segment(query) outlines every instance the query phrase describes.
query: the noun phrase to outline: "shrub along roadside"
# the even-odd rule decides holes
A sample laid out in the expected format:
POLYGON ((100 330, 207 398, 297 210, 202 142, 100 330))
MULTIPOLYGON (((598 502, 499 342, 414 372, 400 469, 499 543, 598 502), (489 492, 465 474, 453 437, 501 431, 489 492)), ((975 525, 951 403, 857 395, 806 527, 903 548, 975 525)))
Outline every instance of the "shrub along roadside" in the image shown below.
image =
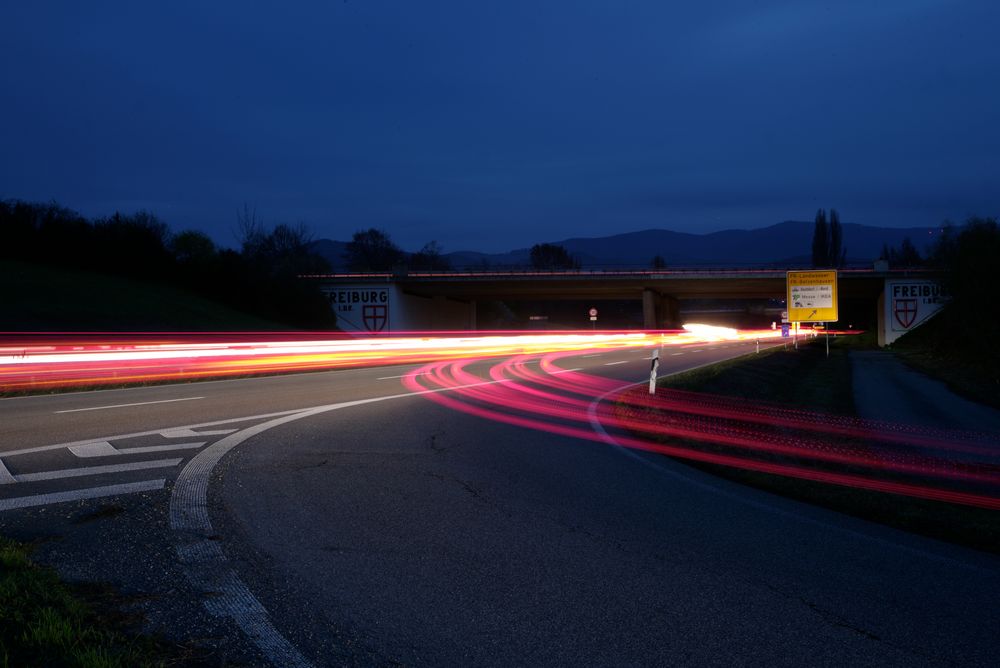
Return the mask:
MULTIPOLYGON (((776 349, 771 354, 748 357, 660 379, 660 387, 779 403, 789 407, 855 417, 848 349, 856 343, 847 338, 832 341, 830 359, 826 358, 822 342, 801 347, 799 351, 776 349)), ((718 465, 681 460, 685 464, 736 482, 896 528, 990 552, 1000 553, 1000 515, 993 511, 780 476, 718 465)), ((685 442, 688 447, 705 448, 703 444, 685 442)))

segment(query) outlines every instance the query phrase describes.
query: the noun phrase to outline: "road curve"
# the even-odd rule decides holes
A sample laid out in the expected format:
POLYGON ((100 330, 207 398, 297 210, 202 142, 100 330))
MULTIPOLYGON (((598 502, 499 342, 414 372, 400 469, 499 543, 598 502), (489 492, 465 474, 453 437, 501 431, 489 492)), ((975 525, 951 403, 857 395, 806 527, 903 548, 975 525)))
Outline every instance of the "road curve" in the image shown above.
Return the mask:
MULTIPOLYGON (((147 502, 174 506, 162 525, 176 563, 208 611, 231 618, 258 645, 258 660, 288 665, 580 665, 845 665, 990 665, 1000 646, 1000 563, 993 557, 918 538, 725 483, 654 455, 619 448, 597 431, 592 440, 558 433, 573 420, 550 415, 541 428, 477 416, 489 396, 450 391, 415 396, 405 383, 413 366, 17 399, 0 401, 0 478, 0 500, 54 497, 69 491, 160 481, 147 502), (44 474, 104 465, 110 460, 156 466, 59 477, 44 474), (200 486, 186 499, 197 473, 200 486)), ((637 382, 648 372, 648 350, 569 356, 558 363, 600 378, 637 382)), ((665 373, 746 352, 747 344, 690 346, 663 357, 665 373)), ((466 370, 482 382, 498 384, 490 372, 498 363, 480 362, 466 370)), ((13 527, 37 505, 0 511, 0 522, 13 527)), ((71 501, 81 508, 98 500, 71 501)))

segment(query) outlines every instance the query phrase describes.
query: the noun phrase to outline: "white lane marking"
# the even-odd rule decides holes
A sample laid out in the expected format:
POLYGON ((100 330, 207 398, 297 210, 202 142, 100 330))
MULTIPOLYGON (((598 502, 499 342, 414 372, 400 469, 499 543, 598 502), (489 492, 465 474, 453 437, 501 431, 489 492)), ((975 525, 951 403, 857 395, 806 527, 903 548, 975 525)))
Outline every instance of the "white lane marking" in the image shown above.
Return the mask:
POLYGON ((683 355, 686 353, 682 352, 675 352, 670 354, 672 355, 670 356, 676 356, 683 355))
POLYGON ((208 442, 196 442, 127 448, 120 449, 105 441, 68 447, 71 453, 80 458, 87 458, 136 454, 144 454, 186 449, 194 449, 204 446, 208 442))
POLYGON ((177 466, 183 459, 157 460, 122 464, 58 470, 14 475, 15 480, 20 483, 51 480, 58 480, 66 478, 141 470, 156 468, 165 468, 177 466))
POLYGON ((165 479, 153 480, 52 493, 4 499, 0 499, 0 511, 51 504, 70 501, 74 501, 148 491, 161 490, 165 485, 165 479))
POLYGON ((0 458, 0 485, 5 484, 11 484, 16 482, 16 481, 4 464, 0 458))
POLYGON ((583 358, 594 358, 602 356, 602 354, 589 354, 591 355, 586 355, 580 356, 583 358))
POLYGON ((584 369, 580 368, 576 368, 572 369, 562 369, 549 372, 551 375, 564 373, 581 371, 584 369))
POLYGON ((619 361, 606 363, 603 365, 607 366, 610 366, 615 365, 624 364, 628 362, 627 360, 623 360, 625 361, 619 361))
POLYGON ((190 428, 178 428, 161 431, 160 434, 166 438, 184 438, 204 436, 227 435, 238 430, 235 429, 223 429, 219 430, 195 431, 190 428))
MULTIPOLYGON (((404 374, 402 375, 391 376, 385 377, 381 377, 377 378, 377 380, 400 379, 406 377, 411 374, 404 374)), ((425 372, 424 373, 412 374, 418 376, 429 375, 425 372)))
POLYGON ((694 350, 689 351, 695 353, 696 353, 704 351, 701 349, 696 349, 694 350))
MULTIPOLYGON (((42 446, 37 446, 4 452, 0 452, 0 457, 5 457, 35 453, 67 448, 72 446, 89 444, 105 438, 110 439, 128 439, 161 434, 163 429, 154 430, 87 439, 42 446)), ((182 429, 196 429, 207 427, 273 417, 301 412, 301 408, 264 414, 226 419, 192 425, 182 429)), ((231 433, 236 430, 227 430, 231 433)))
POLYGON ((307 666, 311 665, 273 625, 265 608, 230 567, 221 549, 206 545, 216 540, 207 509, 207 490, 211 473, 225 454, 248 439, 271 428, 304 418, 348 407, 508 382, 513 379, 500 379, 447 388, 438 388, 325 405, 276 415, 282 416, 252 426, 220 439, 195 455, 181 471, 175 482, 170 501, 170 526, 177 534, 176 550, 190 583, 203 592, 213 594, 203 604, 214 615, 231 618, 257 646, 274 665, 289 666, 307 666))
POLYGON ((102 406, 54 411, 55 414, 69 413, 100 410, 139 406, 155 404, 169 403, 203 399, 206 397, 191 397, 165 400, 142 402, 123 404, 102 406))

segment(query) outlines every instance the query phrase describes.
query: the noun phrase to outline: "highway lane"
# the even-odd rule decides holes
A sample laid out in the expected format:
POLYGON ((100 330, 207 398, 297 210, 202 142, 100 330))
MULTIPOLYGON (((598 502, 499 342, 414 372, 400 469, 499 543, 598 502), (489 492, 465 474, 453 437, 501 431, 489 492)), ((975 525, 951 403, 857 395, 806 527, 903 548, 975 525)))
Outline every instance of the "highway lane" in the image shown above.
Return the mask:
MULTIPOLYGON (((276 428, 225 460, 222 482, 213 494, 215 528, 224 534, 231 565, 271 612, 278 629, 314 664, 495 665, 992 665, 998 648, 1000 566, 995 558, 918 538, 725 483, 659 457, 459 413, 424 396, 330 412, 276 428)), ((604 361, 602 373, 640 372, 639 362, 610 366, 604 361)))
MULTIPOLYGON (((317 406, 407 393, 398 381, 416 365, 396 365, 300 374, 0 399, 0 510, 127 493, 142 493, 165 488, 199 451, 231 433, 267 420, 268 416, 305 410, 317 406)), ((687 344, 671 349, 676 356, 664 356, 664 372, 747 352, 753 344, 734 342, 709 345, 687 344)), ((586 370, 599 369, 613 377, 635 378, 635 372, 606 365, 627 361, 648 364, 649 349, 614 349, 580 355, 577 366, 586 370)))
MULTIPOLYGON (((609 445, 496 423, 448 409, 423 397, 403 397, 317 414, 276 426, 243 442, 224 459, 209 487, 209 511, 226 563, 269 612, 276 628, 306 661, 320 665, 387 663, 488 665, 531 664, 724 663, 932 665, 981 663, 996 650, 997 561, 737 488, 652 456, 635 456, 609 445)), ((13 477, 92 464, 101 457, 82 458, 64 448, 5 457, 12 450, 153 430, 168 430, 109 443, 118 450, 199 441, 197 448, 155 451, 127 457, 131 461, 181 460, 156 470, 167 490, 147 500, 165 506, 172 482, 198 452, 269 418, 252 417, 352 400, 407 395, 400 378, 412 365, 0 401, 1 457, 13 477), (195 435, 168 432, 182 426, 237 418, 230 424, 194 428, 195 435)), ((648 350, 575 355, 559 364, 612 378, 640 382, 648 371, 648 350)), ((695 345, 663 352, 664 373, 749 351, 753 344, 695 345)), ((0 484, 2 498, 80 488, 89 476, 0 484)), ((148 479, 150 471, 105 472, 93 478, 106 485, 148 479)), ((22 509, 0 514, 11 526, 22 509)), ((470 368, 484 379, 491 363, 470 368)))

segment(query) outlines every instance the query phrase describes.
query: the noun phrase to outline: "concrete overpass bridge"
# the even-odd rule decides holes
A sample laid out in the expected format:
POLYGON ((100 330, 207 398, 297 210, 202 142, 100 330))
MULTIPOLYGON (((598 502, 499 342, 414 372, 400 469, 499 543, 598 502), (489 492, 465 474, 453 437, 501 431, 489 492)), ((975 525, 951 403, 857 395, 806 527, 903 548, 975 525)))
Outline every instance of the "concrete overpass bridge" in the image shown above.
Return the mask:
MULTIPOLYGON (((669 329, 681 327, 681 302, 695 300, 784 300, 786 292, 786 269, 674 269, 670 270, 472 271, 345 273, 302 277, 317 282, 327 295, 343 329, 380 332, 477 329, 477 304, 487 301, 575 301, 634 300, 641 302, 644 329, 669 329)), ((838 274, 838 290, 843 313, 843 303, 862 304, 880 330, 887 329, 886 291, 899 283, 921 285, 934 281, 935 275, 927 270, 893 270, 880 266, 863 269, 841 269, 838 274)))

